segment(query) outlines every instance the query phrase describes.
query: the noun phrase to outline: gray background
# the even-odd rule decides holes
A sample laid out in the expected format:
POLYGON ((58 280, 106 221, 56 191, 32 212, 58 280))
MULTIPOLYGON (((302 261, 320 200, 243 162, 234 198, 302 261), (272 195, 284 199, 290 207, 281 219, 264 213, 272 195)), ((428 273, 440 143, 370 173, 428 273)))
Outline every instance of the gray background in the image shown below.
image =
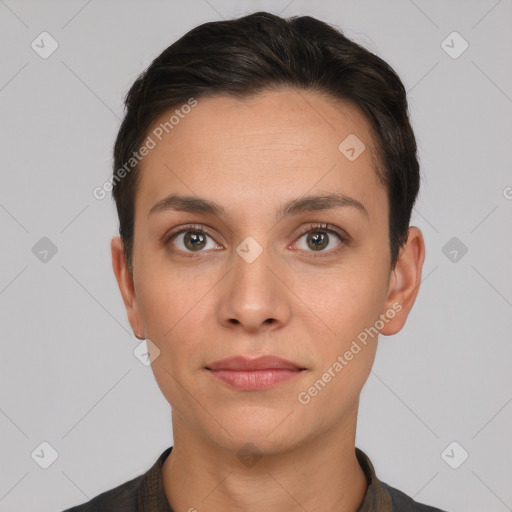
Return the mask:
MULTIPOLYGON (((357 443, 371 458, 381 479, 422 501, 453 511, 512 511, 512 390, 510 383, 512 308, 511 264, 512 184, 510 147, 512 138, 511 1, 326 1, 316 4, 298 0, 237 2, 216 0, 158 1, 29 1, 0 0, 1 79, 1 169, 0 216, 2 243, 0 274, 1 338, 0 377, 0 511, 56 511, 87 500, 146 471, 172 440, 170 409, 151 373, 132 353, 139 342, 132 334, 111 268, 109 242, 118 227, 111 198, 100 201, 91 196, 93 188, 104 183, 111 173, 111 148, 122 114, 122 98, 137 75, 170 43, 199 23, 266 10, 288 16, 306 13, 338 25, 349 36, 384 58, 396 69, 408 90, 413 123, 417 135, 424 178, 413 222, 424 232, 427 246, 424 279, 416 305, 404 330, 390 339, 382 336, 375 366, 362 395, 357 443), (60 45, 52 55, 44 60, 30 45, 46 30, 60 45), (42 469, 31 455, 46 440, 59 454, 49 469, 42 469), (447 53, 441 43, 456 30, 470 46, 457 59, 447 53), (470 457, 456 469, 448 466, 460 463, 463 448, 470 457), (49 238, 58 252, 43 253, 49 238), (443 452, 453 440, 459 445, 443 452)), ((463 48, 461 38, 446 40, 452 54, 463 48)))

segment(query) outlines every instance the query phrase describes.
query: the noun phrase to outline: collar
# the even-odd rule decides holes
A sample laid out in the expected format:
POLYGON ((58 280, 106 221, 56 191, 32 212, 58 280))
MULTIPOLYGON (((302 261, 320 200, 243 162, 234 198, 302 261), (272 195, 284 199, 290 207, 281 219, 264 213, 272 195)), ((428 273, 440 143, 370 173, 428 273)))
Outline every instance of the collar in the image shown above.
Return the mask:
MULTIPOLYGON (((162 469, 164 461, 168 457, 172 450, 172 446, 162 452, 157 460, 144 476, 137 497, 137 510, 140 512, 173 512, 167 500, 164 490, 162 476, 162 469)), ((382 483, 377 477, 373 466, 369 458, 363 451, 356 447, 355 449, 357 459, 367 479, 368 485, 364 500, 356 512, 393 512, 393 505, 390 495, 382 483)))

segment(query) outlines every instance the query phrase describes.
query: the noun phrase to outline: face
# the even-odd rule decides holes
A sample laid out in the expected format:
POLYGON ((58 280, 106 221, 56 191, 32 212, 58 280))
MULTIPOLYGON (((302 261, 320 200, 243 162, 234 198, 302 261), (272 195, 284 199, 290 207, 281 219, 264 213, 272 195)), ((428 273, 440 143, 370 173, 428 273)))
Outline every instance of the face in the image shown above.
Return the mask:
MULTIPOLYGON (((270 91, 243 101, 221 96, 197 100, 197 104, 144 158, 136 196, 132 276, 125 270, 119 240, 113 240, 114 267, 134 332, 143 333, 160 352, 151 365, 157 382, 181 424, 215 445, 235 452, 250 442, 263 453, 278 453, 330 432, 355 429, 359 393, 370 372, 376 351, 377 330, 389 335, 401 329, 415 296, 423 256, 421 243, 408 251, 393 270, 390 261, 387 193, 377 175, 372 129, 356 107, 309 92, 270 91), (364 151, 351 140, 354 151, 339 143, 354 134, 365 146, 364 151), (250 363, 261 356, 281 358, 261 360, 258 371, 250 363), (231 364, 217 362, 235 357, 231 364)), ((154 123, 155 127, 169 119, 168 113, 154 123)))

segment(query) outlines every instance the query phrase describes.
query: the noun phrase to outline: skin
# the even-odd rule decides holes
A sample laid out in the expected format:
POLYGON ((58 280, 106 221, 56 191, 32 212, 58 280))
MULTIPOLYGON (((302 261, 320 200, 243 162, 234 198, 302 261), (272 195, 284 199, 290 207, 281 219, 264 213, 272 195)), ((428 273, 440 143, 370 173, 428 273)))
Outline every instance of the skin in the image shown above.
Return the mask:
MULTIPOLYGON (((169 503, 174 510, 243 511, 356 510, 363 500, 368 485, 354 452, 359 395, 371 369, 377 346, 376 336, 306 405, 297 400, 299 393, 307 390, 348 350, 358 335, 398 304, 401 309, 379 331, 388 336, 401 330, 418 293, 425 250, 421 231, 414 226, 394 268, 390 262, 387 193, 377 175, 372 130, 358 108, 311 92, 285 90, 266 92, 242 101, 222 95, 198 100, 198 104, 143 160, 136 200, 132 275, 127 268, 119 236, 111 240, 113 267, 134 333, 149 339, 161 351, 151 365, 161 391, 172 406, 174 447, 164 464, 162 475, 169 503), (293 379, 266 390, 248 391, 233 388, 212 376, 205 365, 237 354, 252 358, 269 354, 276 355, 307 368, 293 379), (276 221, 276 212, 284 202, 310 195, 334 193, 344 194, 362 203, 367 213, 353 206, 299 213, 276 221), (171 193, 198 196, 222 204, 227 216, 169 210, 148 213, 156 203, 171 193), (161 238, 191 222, 211 232, 199 252, 180 235, 166 242, 161 238), (367 147, 355 161, 349 161, 337 147, 350 134, 355 134, 367 147), (250 235, 264 250, 252 263, 246 262, 235 250, 250 235), (327 246, 319 250, 300 229, 328 236, 327 246), (255 464, 245 465, 236 454, 250 442, 255 464), (349 236, 344 243, 334 233, 316 228, 314 223, 329 223, 349 236)), ((155 121, 155 126, 169 118, 168 114, 155 121)))

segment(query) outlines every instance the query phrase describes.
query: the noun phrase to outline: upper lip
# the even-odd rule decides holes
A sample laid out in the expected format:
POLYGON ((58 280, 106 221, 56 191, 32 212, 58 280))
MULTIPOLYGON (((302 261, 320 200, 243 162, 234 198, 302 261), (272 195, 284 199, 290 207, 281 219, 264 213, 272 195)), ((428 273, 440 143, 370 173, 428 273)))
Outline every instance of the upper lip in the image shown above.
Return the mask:
POLYGON ((248 371, 270 369, 278 369, 301 370, 306 369, 298 364, 281 358, 276 356, 267 355, 252 359, 241 356, 232 357, 220 360, 206 366, 206 369, 213 370, 229 370, 248 371))

